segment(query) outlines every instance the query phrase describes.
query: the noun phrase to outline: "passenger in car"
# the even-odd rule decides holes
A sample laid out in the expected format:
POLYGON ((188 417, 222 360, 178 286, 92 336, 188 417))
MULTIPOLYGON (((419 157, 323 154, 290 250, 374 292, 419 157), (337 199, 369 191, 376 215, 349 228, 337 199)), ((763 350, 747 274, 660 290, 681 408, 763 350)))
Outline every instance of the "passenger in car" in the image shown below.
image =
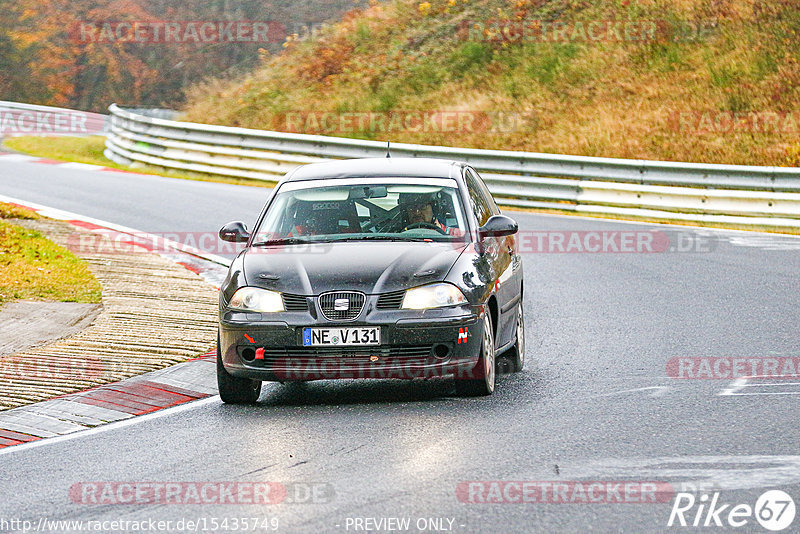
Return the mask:
POLYGON ((294 225, 286 237, 292 237, 318 235, 333 235, 357 231, 358 226, 355 208, 352 202, 301 202, 296 205, 294 216, 294 225), (352 228, 355 220, 356 228, 352 228))

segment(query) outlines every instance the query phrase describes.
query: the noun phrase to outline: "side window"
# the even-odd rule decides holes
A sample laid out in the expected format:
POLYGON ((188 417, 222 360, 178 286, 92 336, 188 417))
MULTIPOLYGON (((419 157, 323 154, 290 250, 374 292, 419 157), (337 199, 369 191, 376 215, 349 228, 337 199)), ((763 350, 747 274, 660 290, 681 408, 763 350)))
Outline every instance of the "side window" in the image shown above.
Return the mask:
POLYGON ((474 169, 470 169, 470 173, 476 177, 480 189, 483 193, 491 209, 493 215, 500 214, 500 210, 495 201, 488 188, 483 180, 474 169))
POLYGON ((485 186, 477 177, 471 169, 467 169, 465 173, 467 187, 472 209, 480 226, 484 225, 491 216, 499 212, 485 186))

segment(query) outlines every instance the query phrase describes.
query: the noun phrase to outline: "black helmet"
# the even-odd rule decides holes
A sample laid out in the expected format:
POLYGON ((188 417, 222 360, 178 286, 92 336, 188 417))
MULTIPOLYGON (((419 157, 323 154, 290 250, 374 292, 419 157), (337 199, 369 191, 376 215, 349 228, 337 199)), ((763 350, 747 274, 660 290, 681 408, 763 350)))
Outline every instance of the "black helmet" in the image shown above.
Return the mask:
POLYGON ((438 204, 438 192, 433 193, 400 193, 398 199, 398 204, 404 207, 414 205, 430 203, 434 210, 438 204))

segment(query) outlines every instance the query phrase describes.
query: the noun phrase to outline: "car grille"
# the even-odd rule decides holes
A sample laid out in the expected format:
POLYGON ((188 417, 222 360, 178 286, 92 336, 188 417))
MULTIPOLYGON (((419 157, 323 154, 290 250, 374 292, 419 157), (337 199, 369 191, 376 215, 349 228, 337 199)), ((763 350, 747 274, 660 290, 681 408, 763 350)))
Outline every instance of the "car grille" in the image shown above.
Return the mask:
POLYGON ((401 307, 405 294, 405 290, 401 290, 396 292, 386 293, 379 296, 376 307, 379 309, 398 309, 401 307))
POLYGON ((328 320, 341 321, 353 320, 359 316, 366 300, 364 293, 342 291, 344 292, 334 292, 324 293, 319 296, 319 303, 322 313, 328 320), (337 310, 336 305, 337 301, 341 301, 347 299, 347 310, 337 310))
POLYGON ((285 358, 293 358, 313 360, 326 359, 333 359, 350 363, 365 363, 370 362, 370 357, 378 356, 382 362, 407 363, 425 363, 431 355, 433 345, 415 345, 411 346, 376 347, 372 348, 358 347, 290 347, 277 348, 265 347, 264 352, 264 362, 268 363, 285 358))
POLYGON ((308 311, 308 304, 307 297, 300 295, 289 294, 283 293, 283 301, 286 311, 308 311))

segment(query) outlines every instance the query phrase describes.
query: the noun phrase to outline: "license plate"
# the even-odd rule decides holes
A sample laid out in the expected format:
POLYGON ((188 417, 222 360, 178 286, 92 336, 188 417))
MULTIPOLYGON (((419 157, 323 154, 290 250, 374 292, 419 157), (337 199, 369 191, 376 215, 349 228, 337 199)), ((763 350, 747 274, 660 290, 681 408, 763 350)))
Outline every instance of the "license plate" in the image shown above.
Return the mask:
POLYGON ((369 327, 365 328, 357 327, 348 327, 346 328, 305 328, 303 331, 303 346, 353 346, 380 345, 380 327, 369 327))

